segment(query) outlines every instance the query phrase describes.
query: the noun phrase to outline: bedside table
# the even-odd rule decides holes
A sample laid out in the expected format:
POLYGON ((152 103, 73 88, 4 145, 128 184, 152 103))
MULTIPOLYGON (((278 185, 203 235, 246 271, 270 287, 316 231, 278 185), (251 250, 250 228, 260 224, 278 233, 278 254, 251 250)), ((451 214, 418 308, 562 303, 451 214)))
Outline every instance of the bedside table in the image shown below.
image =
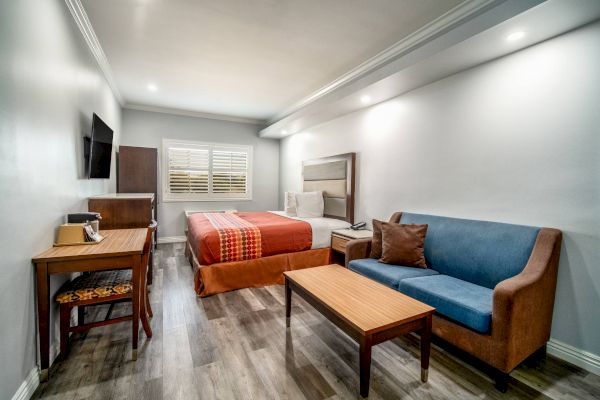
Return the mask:
POLYGON ((369 230, 360 230, 356 231, 351 229, 343 229, 341 230, 336 230, 332 231, 331 242, 331 247, 334 252, 333 257, 336 262, 341 265, 345 265, 345 250, 347 243, 351 240, 367 238, 372 238, 373 232, 369 230))

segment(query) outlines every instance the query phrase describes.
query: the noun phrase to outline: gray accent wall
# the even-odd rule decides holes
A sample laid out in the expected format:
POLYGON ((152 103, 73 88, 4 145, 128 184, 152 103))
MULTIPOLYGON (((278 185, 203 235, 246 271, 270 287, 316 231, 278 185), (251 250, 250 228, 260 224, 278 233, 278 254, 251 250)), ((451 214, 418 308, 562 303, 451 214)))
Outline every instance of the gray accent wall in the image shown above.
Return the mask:
MULTIPOLYGON (((65 213, 87 210, 87 196, 114 191, 114 161, 110 180, 88 180, 83 177, 83 133, 89 133, 92 113, 96 112, 115 132, 115 141, 118 145, 120 126, 120 108, 63 1, 57 0, 0 0, 0 221, 0 265, 0 361, 0 399, 10 399, 37 364, 36 308, 34 270, 30 258, 53 244, 56 226, 64 222, 65 213)), ((52 343, 57 346, 58 328, 58 309, 52 307, 52 343)), ((65 275, 51 278, 51 295, 66 280, 65 275)))
POLYGON ((253 146, 253 155, 252 200, 242 201, 226 201, 162 202, 162 175, 161 177, 162 165, 159 161, 159 238, 183 236, 186 226, 184 210, 212 210, 235 209, 241 211, 262 211, 278 209, 279 182, 279 140, 263 139, 258 136, 259 125, 217 120, 198 117, 129 109, 123 109, 123 132, 120 144, 130 146, 153 147, 158 149, 159 159, 162 158, 162 138, 215 143, 249 145, 253 146))
POLYGON ((281 192, 301 190, 301 160, 357 151, 357 221, 375 218, 387 219, 396 210, 560 228, 564 235, 552 334, 552 338, 600 356, 600 73, 600 21, 592 24, 510 55, 454 75, 391 100, 339 118, 289 137, 282 141, 280 154, 281 192))

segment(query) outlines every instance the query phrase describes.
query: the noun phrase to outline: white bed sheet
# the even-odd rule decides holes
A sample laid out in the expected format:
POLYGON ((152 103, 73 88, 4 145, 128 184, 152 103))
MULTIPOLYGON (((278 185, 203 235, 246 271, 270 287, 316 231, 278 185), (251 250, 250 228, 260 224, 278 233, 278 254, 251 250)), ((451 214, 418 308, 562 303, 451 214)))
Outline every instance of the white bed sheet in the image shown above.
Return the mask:
POLYGON ((286 211, 270 211, 271 213, 292 219, 304 221, 310 224, 312 229, 312 244, 311 249, 325 248, 331 246, 331 232, 334 230, 350 228, 351 224, 345 221, 331 218, 320 217, 308 218, 303 218, 289 215, 284 212, 286 211))

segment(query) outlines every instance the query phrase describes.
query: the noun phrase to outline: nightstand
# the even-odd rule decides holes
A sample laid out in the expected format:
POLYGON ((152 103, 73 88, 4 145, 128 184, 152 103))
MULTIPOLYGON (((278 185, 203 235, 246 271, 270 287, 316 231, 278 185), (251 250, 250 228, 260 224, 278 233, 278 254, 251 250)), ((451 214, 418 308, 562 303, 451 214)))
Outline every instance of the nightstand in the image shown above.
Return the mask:
POLYGON ((341 230, 336 230, 332 231, 331 242, 331 247, 333 251, 333 261, 341 265, 345 265, 345 250, 347 243, 351 240, 367 238, 372 238, 373 232, 369 230, 361 230, 343 229, 341 230))

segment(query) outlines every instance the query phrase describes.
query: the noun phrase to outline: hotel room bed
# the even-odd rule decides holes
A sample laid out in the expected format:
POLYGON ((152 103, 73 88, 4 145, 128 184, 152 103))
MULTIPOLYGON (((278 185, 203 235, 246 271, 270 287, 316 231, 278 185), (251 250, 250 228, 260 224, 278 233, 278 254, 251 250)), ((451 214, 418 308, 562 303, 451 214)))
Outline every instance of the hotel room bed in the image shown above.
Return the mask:
POLYGON ((284 283, 283 272, 298 269, 329 264, 331 257, 331 230, 348 228, 353 223, 354 193, 354 153, 303 162, 303 191, 322 190, 324 197, 324 216, 315 218, 300 218, 279 212, 194 213, 187 217, 188 230, 185 253, 194 269, 195 289, 199 296, 203 297, 236 289, 284 283))
POLYGON ((244 212, 231 214, 225 213, 220 215, 200 213, 188 217, 188 238, 186 246, 186 255, 194 267, 195 273, 195 290, 202 297, 231 290, 249 287, 258 287, 271 284, 282 284, 284 271, 329 264, 331 258, 330 239, 332 230, 347 228, 351 224, 342 220, 327 218, 292 218, 277 212, 244 212), (259 244, 252 236, 252 232, 242 232, 236 239, 234 233, 227 235, 226 229, 216 229, 212 224, 211 219, 216 217, 238 219, 249 222, 248 230, 259 229, 259 244), (240 246, 221 246, 221 240, 237 240, 240 246))

